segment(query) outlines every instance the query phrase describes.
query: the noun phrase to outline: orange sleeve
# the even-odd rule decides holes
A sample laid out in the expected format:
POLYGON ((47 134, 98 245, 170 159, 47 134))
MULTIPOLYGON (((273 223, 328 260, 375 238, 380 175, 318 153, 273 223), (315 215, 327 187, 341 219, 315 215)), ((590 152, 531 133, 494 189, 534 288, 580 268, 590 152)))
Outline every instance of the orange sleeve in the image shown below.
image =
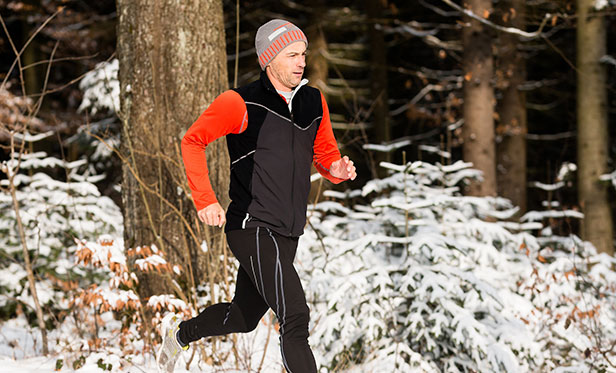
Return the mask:
POLYGON ((218 96, 191 126, 183 137, 181 144, 182 156, 194 204, 198 211, 211 204, 216 203, 217 199, 210 183, 205 152, 206 146, 218 138, 231 133, 237 134, 243 132, 247 125, 247 109, 244 101, 238 93, 232 90, 228 90, 218 96))
POLYGON ((334 177, 330 174, 329 169, 332 163, 342 158, 341 157, 333 131, 330 119, 328 107, 322 92, 321 94, 321 98, 323 110, 323 116, 314 143, 314 152, 313 163, 320 174, 332 182, 336 184, 346 180, 334 177))

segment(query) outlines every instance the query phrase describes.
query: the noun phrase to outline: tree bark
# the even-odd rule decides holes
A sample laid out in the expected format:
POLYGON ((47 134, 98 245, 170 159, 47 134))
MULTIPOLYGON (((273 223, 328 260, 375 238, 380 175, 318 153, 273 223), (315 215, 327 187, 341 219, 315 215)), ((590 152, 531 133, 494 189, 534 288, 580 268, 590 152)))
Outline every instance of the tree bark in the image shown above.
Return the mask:
MULTIPOLYGON (((517 36, 504 32, 501 37, 499 60, 500 70, 504 83, 502 100, 499 107, 499 115, 500 121, 496 131, 498 136, 497 147, 497 179, 498 195, 510 199, 512 203, 520 208, 520 215, 526 211, 526 188, 527 180, 526 163, 527 159, 526 150, 527 118, 525 93, 519 90, 520 85, 526 81, 526 62, 523 56, 517 49, 520 41, 517 36)), ((510 20, 509 25, 522 30, 525 28, 525 0, 510 0, 502 3, 501 8, 504 14, 507 14, 510 20)))
MULTIPOLYGON (((370 53, 371 65, 370 83, 371 87, 371 97, 373 101, 372 114, 374 126, 374 142, 379 143, 385 143, 391 141, 391 129, 389 117, 387 74, 387 50, 383 33, 380 23, 382 22, 383 4, 381 0, 366 0, 366 14, 368 18, 368 36, 370 53)), ((387 170, 379 166, 381 161, 391 162, 391 152, 375 152, 374 156, 375 162, 375 176, 384 178, 387 174, 387 170)))
MULTIPOLYGON (((493 63, 491 38, 489 28, 468 16, 464 16, 464 21, 466 25, 463 30, 463 40, 464 52, 463 56, 464 86, 463 93, 464 97, 463 114, 464 120, 463 131, 463 156, 465 161, 472 162, 475 168, 483 172, 483 182, 474 182, 470 184, 466 192, 470 195, 481 196, 493 196, 497 194, 496 183, 496 165, 494 123, 494 98, 492 81, 493 75, 493 63)), ((471 0, 464 5, 480 17, 491 10, 491 0, 471 0)))
MULTIPOLYGON (((117 48, 120 65, 119 77, 121 85, 122 152, 125 156, 122 190, 126 248, 155 245, 164 252, 171 263, 181 265, 184 271, 178 286, 169 275, 140 274, 139 293, 143 300, 154 294, 174 293, 189 302, 195 298, 185 294, 182 289, 194 290, 195 286, 205 280, 218 281, 212 274, 220 274, 220 255, 226 251, 222 229, 199 226, 194 206, 190 197, 180 152, 180 142, 187 128, 192 124, 215 97, 227 88, 227 71, 222 6, 221 0, 201 0, 190 2, 178 2, 170 0, 116 0, 119 18, 117 48), (205 254, 199 246, 204 241, 209 249, 205 254)), ((209 145, 206 152, 212 185, 223 207, 228 204, 227 190, 229 174, 229 160, 224 137, 209 145)), ((211 293, 211 300, 216 300, 217 296, 211 293)))
MULTIPOLYGON (((328 64, 323 52, 327 50, 327 42, 323 32, 321 23, 316 19, 313 19, 313 23, 307 28, 307 35, 310 45, 306 63, 308 72, 307 78, 310 85, 316 88, 319 88, 327 84, 328 76, 328 64)), ((321 13, 317 11, 315 14, 320 19, 321 13)), ((324 91, 323 95, 327 95, 324 91)))
POLYGON ((604 15, 593 8, 594 0, 577 0, 578 19, 577 34, 577 136, 578 180, 578 198, 584 217, 581 233, 583 239, 590 241, 601 252, 614 253, 612 220, 608 197, 608 185, 599 181, 599 176, 607 172, 608 150, 609 136, 607 110, 606 68, 599 61, 606 53, 606 31, 604 15))
MULTIPOLYGON (((323 29, 323 16, 326 10, 326 5, 323 0, 314 1, 312 5, 315 10, 311 18, 310 25, 306 28, 307 36, 309 43, 309 52, 306 59, 307 71, 307 77, 310 86, 320 89, 327 101, 327 93, 323 88, 327 86, 329 71, 328 63, 324 54, 327 50, 327 41, 323 29)), ((309 201, 313 202, 321 200, 326 184, 322 178, 311 183, 311 188, 309 196, 309 201)), ((311 174, 315 174, 318 172, 313 164, 311 167, 311 174)))

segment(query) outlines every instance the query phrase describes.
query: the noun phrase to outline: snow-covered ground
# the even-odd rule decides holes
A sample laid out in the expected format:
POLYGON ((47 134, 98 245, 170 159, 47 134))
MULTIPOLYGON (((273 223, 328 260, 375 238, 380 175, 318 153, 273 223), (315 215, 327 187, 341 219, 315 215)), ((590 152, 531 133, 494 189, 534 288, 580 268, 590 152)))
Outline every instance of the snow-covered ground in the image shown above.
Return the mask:
MULTIPOLYGON (((530 372, 616 372, 616 261, 573 234, 558 235, 554 232, 566 231, 570 221, 584 218, 580 212, 548 202, 544 211, 530 211, 518 221, 509 221, 518 209, 505 199, 462 196, 461 190, 467 179, 481 176, 471 165, 460 161, 449 165, 414 162, 404 165, 382 164, 391 174, 382 180, 371 180, 359 190, 324 193, 327 200, 310 207, 307 230, 300 240, 296 264, 311 310, 310 340, 320 372, 372 373, 481 372, 525 373, 530 372)), ((141 321, 139 306, 157 309, 161 318, 167 311, 195 315, 197 311, 171 294, 151 297, 147 305, 140 305, 126 261, 120 209, 94 186, 101 177, 86 159, 68 163, 38 151, 4 163, 7 168, 16 170, 17 196, 21 217, 25 224, 25 244, 35 252, 35 263, 38 269, 37 288, 41 302, 64 315, 44 315, 53 329, 48 332, 50 355, 43 357, 40 332, 27 324, 24 307, 32 318, 33 301, 27 284, 12 197, 0 192, 0 260, 5 259, 0 270, 0 308, 12 316, 0 325, 0 372, 156 372, 154 353, 145 351, 137 326, 141 321), (53 180, 50 168, 62 168, 67 181, 53 180)), ((176 372, 283 372, 275 323, 270 313, 252 333, 193 344, 177 365, 176 372)), ((141 271, 168 264, 153 244, 138 262, 141 271)), ((107 73, 92 76, 91 85, 101 88, 96 82, 117 79, 117 64, 106 64, 107 73)), ((95 99, 103 93, 95 91, 86 106, 116 107, 114 99, 95 99)), ((204 284, 198 308, 210 303, 209 294, 222 294, 219 287, 210 292, 204 284)), ((556 179, 553 184, 531 184, 547 192, 568 186, 556 179)), ((616 187, 616 172, 603 176, 616 187)), ((94 153, 101 158, 109 157, 109 150, 94 153)), ((40 138, 23 135, 24 140, 34 142, 40 138)), ((169 276, 180 273, 174 266, 169 276)))
MULTIPOLYGON (((117 372, 132 373, 157 372, 154 354, 123 355, 119 349, 109 345, 101 351, 80 351, 68 352, 67 340, 71 337, 55 329, 48 335, 51 353, 48 357, 42 356, 40 334, 37 329, 30 328, 20 319, 14 319, 2 324, 0 328, 0 372, 14 373, 37 372, 76 371, 86 373, 117 372)), ((266 317, 253 332, 236 336, 235 346, 243 360, 236 361, 230 351, 233 344, 229 342, 218 344, 217 353, 212 353, 206 341, 191 345, 191 349, 184 353, 176 364, 175 373, 198 372, 206 373, 223 372, 233 373, 258 372, 282 372, 283 367, 280 357, 278 335, 266 317), (191 359, 192 351, 202 349, 211 357, 225 359, 224 363, 213 366, 209 360, 191 359), (185 363, 191 361, 188 370, 185 363)), ((74 339, 75 345, 79 345, 77 338, 74 339)))

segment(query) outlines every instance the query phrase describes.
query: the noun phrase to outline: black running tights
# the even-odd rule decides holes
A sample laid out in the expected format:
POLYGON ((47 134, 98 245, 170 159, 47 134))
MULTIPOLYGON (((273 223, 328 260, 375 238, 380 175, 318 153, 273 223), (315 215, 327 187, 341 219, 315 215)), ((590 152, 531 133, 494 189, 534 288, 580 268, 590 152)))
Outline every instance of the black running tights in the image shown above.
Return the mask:
POLYGON ((231 250, 240 263, 237 277, 235 294, 231 303, 219 303, 208 307, 197 316, 180 324, 179 339, 185 344, 207 337, 239 332, 253 331, 269 307, 274 311, 280 323, 280 344, 283 363, 288 373, 313 373, 317 372, 315 361, 308 343, 309 308, 306 303, 305 296, 299 277, 293 265, 298 239, 280 235, 267 228, 258 227, 227 232, 227 240, 231 250))

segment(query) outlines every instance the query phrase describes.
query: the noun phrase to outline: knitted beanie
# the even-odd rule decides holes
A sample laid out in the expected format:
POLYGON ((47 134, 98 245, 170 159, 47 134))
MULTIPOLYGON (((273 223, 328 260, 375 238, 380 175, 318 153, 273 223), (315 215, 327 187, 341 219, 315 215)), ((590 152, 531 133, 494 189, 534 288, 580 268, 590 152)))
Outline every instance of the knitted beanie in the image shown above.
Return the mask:
POLYGON ((296 26, 290 22, 280 19, 274 19, 262 25, 257 31, 255 39, 255 46, 261 68, 265 70, 266 66, 271 62, 280 51, 293 42, 302 41, 308 46, 308 42, 304 33, 296 26))

